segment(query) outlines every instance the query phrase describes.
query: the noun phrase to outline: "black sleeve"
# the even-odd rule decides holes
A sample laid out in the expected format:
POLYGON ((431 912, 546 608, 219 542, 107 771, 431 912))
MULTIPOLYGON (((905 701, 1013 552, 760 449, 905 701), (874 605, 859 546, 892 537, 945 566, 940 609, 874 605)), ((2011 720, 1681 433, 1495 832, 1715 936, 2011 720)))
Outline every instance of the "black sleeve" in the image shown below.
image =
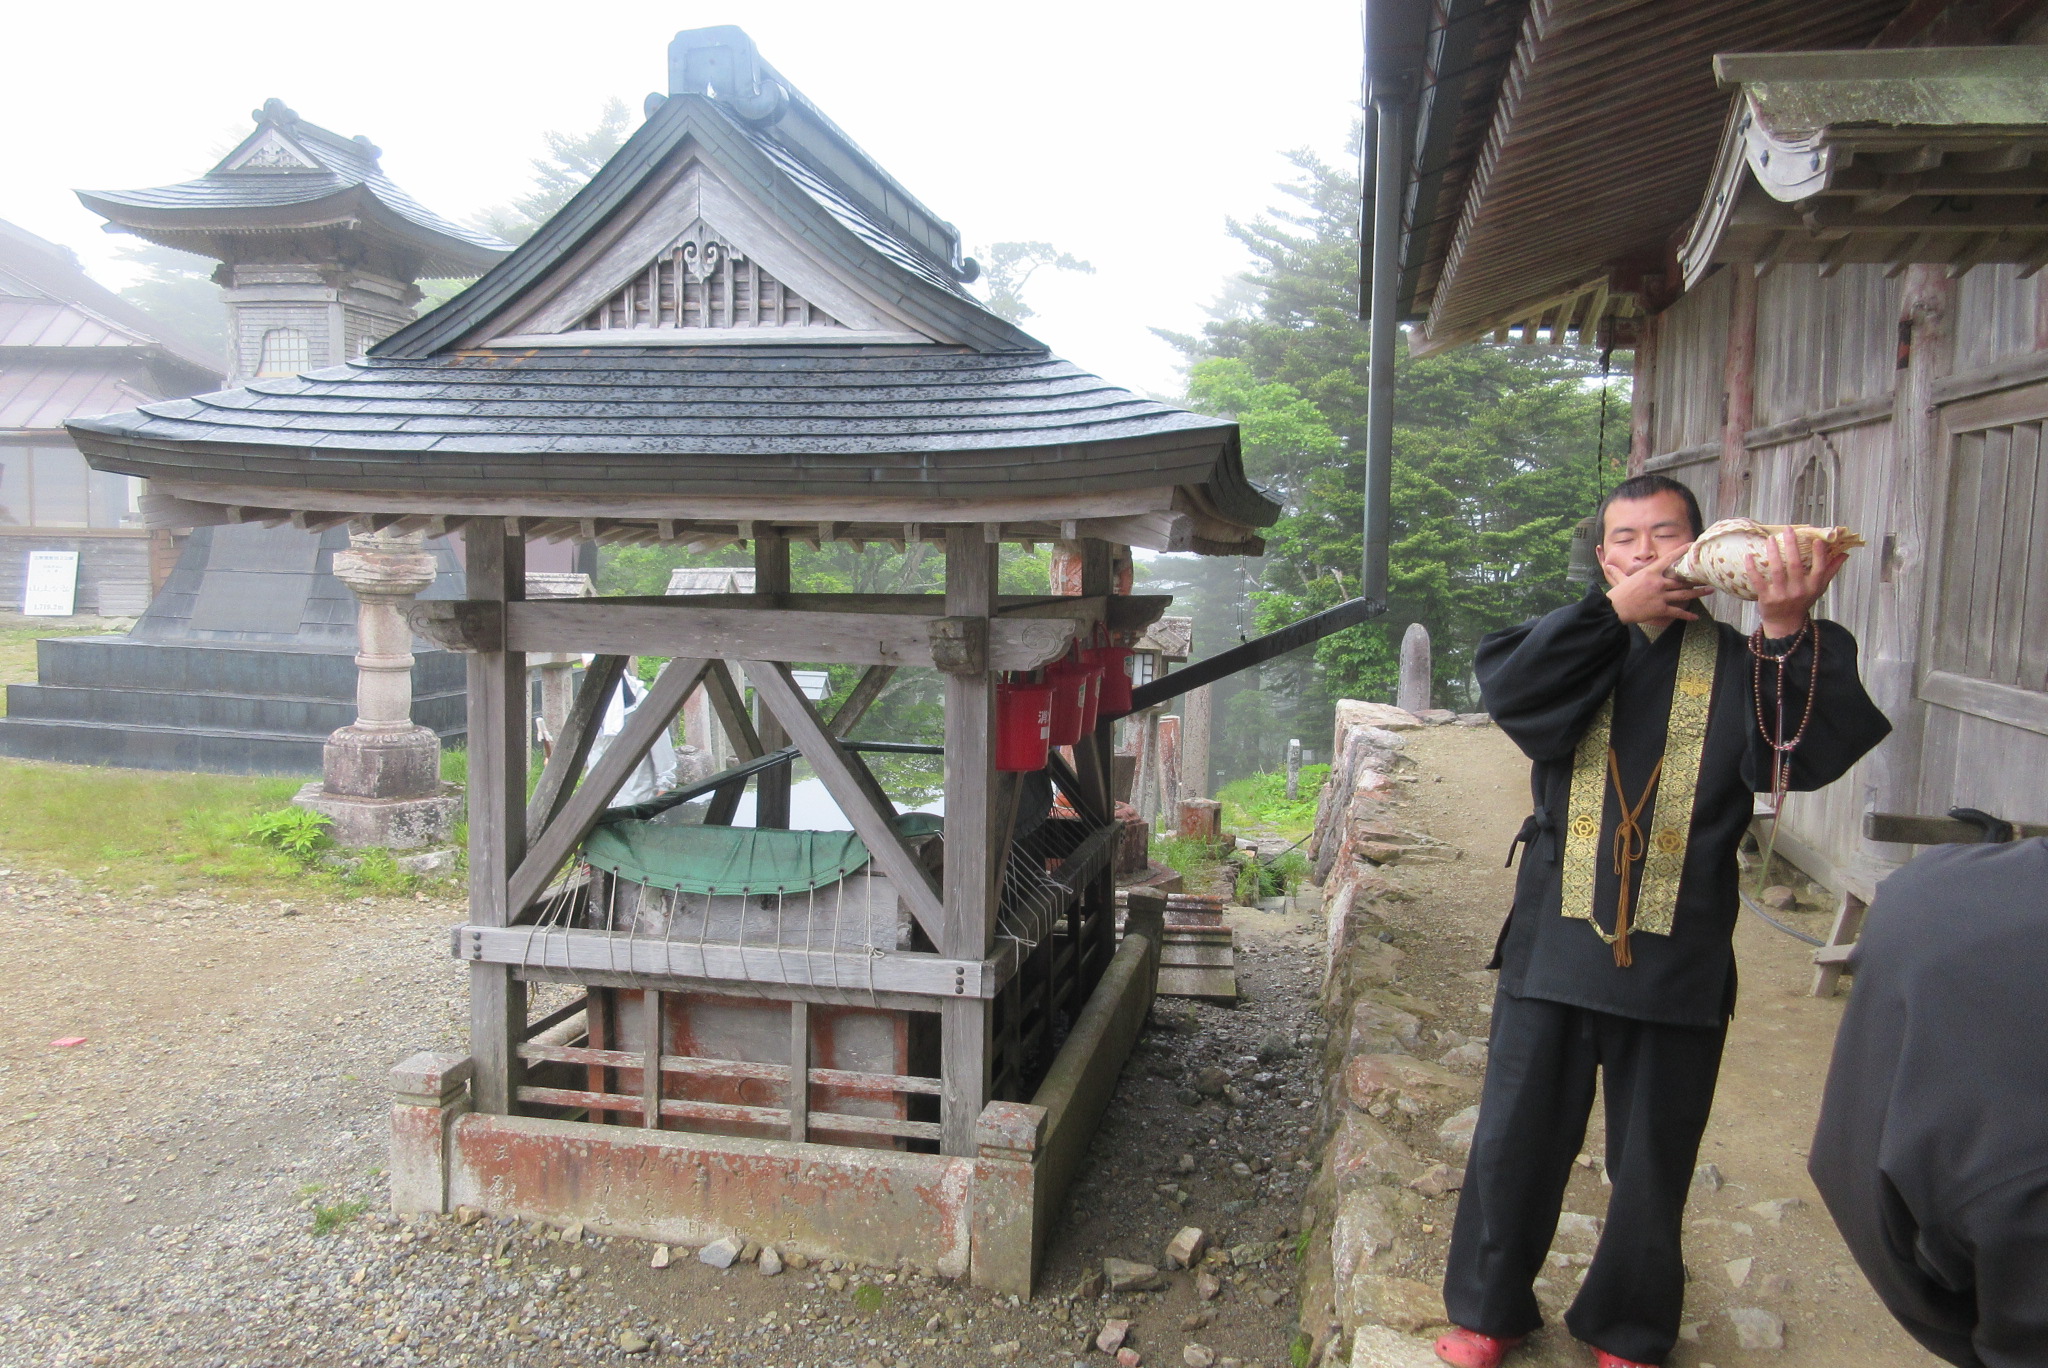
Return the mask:
POLYGON ((2038 1170, 2012 1180, 1974 1199, 1963 1212, 1956 1241, 1958 1254, 1966 1252, 1974 1285, 1977 1320, 1971 1343, 1979 1360, 1989 1368, 2040 1368, 2048 1341, 2048 1170, 2038 1170))
MULTIPOLYGON (((1838 779, 1889 734, 1892 725, 1865 692, 1857 670, 1857 642, 1848 630, 1831 621, 1815 620, 1813 634, 1797 646, 1783 668, 1782 736, 1797 736, 1812 695, 1811 718, 1793 754, 1788 788, 1800 791, 1816 790, 1838 779), (1819 677, 1816 693, 1814 664, 1816 648, 1819 654, 1819 677)), ((1773 749, 1764 738, 1763 727, 1779 736, 1778 666, 1764 663, 1754 704, 1760 720, 1752 720, 1743 768, 1744 782, 1755 792, 1771 790, 1773 749)), ((1771 655, 1782 654, 1788 641, 1766 641, 1763 648, 1771 655)), ((1756 680, 1755 664, 1744 645, 1745 666, 1756 680)))
POLYGON ((1540 761, 1569 757, 1602 701, 1613 691, 1627 650, 1627 628, 1619 620, 1603 592, 1596 588, 1576 603, 1525 623, 1487 635, 1478 646, 1474 664, 1485 710, 1530 759, 1540 761))

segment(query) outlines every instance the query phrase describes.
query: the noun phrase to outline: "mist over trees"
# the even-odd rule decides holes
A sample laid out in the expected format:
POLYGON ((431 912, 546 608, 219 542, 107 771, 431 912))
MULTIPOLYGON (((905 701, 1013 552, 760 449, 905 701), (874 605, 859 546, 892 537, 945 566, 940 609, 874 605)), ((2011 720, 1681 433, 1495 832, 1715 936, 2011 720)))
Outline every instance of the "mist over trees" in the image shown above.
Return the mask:
MULTIPOLYGON (((1434 641, 1437 702, 1443 706, 1476 707, 1469 662, 1480 635, 1575 598, 1564 578, 1571 529, 1625 460, 1629 422, 1624 382, 1601 386, 1599 355, 1583 349, 1481 344, 1422 358, 1397 356, 1389 614, 1218 685, 1211 762, 1226 777, 1276 765, 1290 735, 1323 751, 1335 698, 1392 700, 1401 634, 1410 622, 1424 622, 1434 641)), ((1197 659, 1352 597, 1360 591, 1368 328, 1358 316, 1361 186, 1355 171, 1296 152, 1298 175, 1264 216, 1228 227, 1255 259, 1198 335, 1165 334, 1189 360, 1188 405, 1241 423, 1246 471, 1285 504, 1262 559, 1233 564, 1177 555, 1146 563, 1147 587, 1174 592, 1196 619, 1197 659)))

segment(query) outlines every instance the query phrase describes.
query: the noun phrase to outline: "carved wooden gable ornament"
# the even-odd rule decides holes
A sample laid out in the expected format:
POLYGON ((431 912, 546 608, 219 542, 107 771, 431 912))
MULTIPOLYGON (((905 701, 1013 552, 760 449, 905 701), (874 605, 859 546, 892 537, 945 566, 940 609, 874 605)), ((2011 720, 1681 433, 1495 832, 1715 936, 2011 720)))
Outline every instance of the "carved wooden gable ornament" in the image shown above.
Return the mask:
POLYGON ((924 343, 938 340, 896 314, 853 274, 833 263, 780 220, 775 208, 747 192, 700 147, 691 145, 661 179, 649 183, 554 271, 501 314, 495 333, 484 345, 511 347, 815 342, 924 343))

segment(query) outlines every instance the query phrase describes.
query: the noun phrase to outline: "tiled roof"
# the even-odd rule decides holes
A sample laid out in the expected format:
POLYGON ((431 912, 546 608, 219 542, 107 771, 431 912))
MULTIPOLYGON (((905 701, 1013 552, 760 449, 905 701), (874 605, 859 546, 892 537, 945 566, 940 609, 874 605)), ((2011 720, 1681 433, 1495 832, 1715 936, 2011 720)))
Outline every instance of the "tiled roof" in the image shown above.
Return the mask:
POLYGON ((167 452, 161 476, 345 489, 473 490, 483 485, 601 494, 778 491, 956 498, 1203 484, 1226 516, 1260 526, 1278 511, 1240 474, 1234 424, 1157 404, 1048 356, 982 355, 949 348, 692 350, 611 347, 452 355, 425 361, 368 360, 80 423, 75 430, 167 452))
POLYGON ((413 229, 414 244, 429 255, 427 270, 461 275, 483 270, 512 246, 491 235, 447 220, 427 209, 383 173, 375 149, 363 141, 345 138, 302 119, 274 100, 260 112, 256 139, 272 128, 318 165, 312 167, 229 169, 248 141, 202 178, 170 185, 129 190, 79 192, 80 199, 91 209, 126 225, 137 210, 149 216, 148 226, 169 229, 172 215, 195 228, 247 226, 249 212, 310 207, 362 192, 413 229))

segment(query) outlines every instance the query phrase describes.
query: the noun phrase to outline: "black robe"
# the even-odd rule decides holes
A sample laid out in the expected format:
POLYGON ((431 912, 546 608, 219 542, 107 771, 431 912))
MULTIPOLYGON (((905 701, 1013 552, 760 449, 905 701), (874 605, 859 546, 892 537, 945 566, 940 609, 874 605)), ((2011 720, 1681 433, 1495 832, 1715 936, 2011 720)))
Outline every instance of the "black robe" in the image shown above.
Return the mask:
POLYGON ((1881 884, 1851 959, 1854 984, 1838 1035, 1808 1169, 1853 1254, 1886 1306, 1926 1349, 1953 1364, 2005 1368, 2048 1364, 2048 1016, 2041 1008, 2042 984, 2048 980, 2048 838, 1999 845, 1948 846, 1920 855, 1881 884))
MULTIPOLYGON (((1582 918, 1561 916, 1561 858, 1575 748, 1604 699, 1613 694, 1612 744, 1626 791, 1633 802, 1663 755, 1684 623, 1674 623, 1655 640, 1620 619, 1597 586, 1578 602, 1481 640, 1474 663, 1486 709, 1531 760, 1534 804, 1512 911, 1497 954, 1501 990, 1655 1023, 1721 1027, 1732 1011, 1736 992, 1732 934, 1738 913, 1736 848, 1753 817, 1753 792, 1770 790, 1772 754, 1757 725, 1753 661, 1740 631, 1714 623, 1721 639, 1691 827, 1671 935, 1633 931, 1631 967, 1618 967, 1612 948, 1582 918)), ((1792 758, 1790 788, 1809 791, 1836 780, 1885 736, 1891 727, 1861 687, 1854 636, 1834 622, 1818 621, 1819 689, 1809 728, 1792 758)), ((1597 851, 1594 916, 1611 933, 1618 886, 1610 853, 1619 809, 1610 784, 1597 851)), ((1813 680, 1813 638, 1807 639, 1786 666, 1785 728, 1796 731, 1813 680)), ((1764 715, 1776 725, 1775 667, 1764 667, 1764 715)), ((1631 887, 1641 887, 1641 863, 1636 864, 1631 887)))

